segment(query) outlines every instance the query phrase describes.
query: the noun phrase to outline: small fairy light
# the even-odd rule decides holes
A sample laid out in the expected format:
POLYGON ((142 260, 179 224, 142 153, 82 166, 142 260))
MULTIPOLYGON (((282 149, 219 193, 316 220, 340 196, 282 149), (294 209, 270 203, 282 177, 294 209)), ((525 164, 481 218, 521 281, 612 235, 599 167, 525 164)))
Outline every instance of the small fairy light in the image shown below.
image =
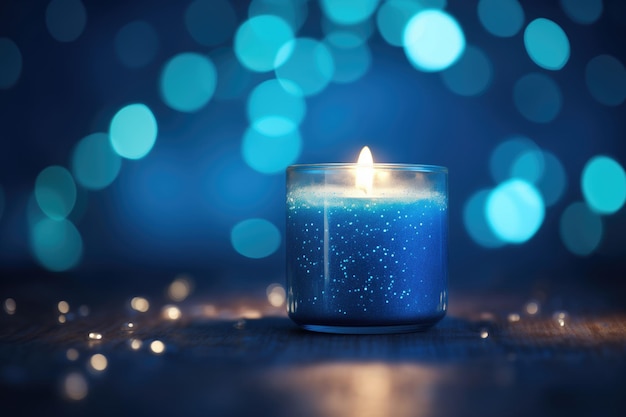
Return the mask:
POLYGON ((91 356, 89 363, 90 367, 95 371, 99 372, 103 371, 107 368, 108 364, 108 361, 106 357, 102 354, 97 353, 91 356))
POLYGON ((143 343, 140 339, 135 338, 131 338, 133 339, 130 339, 129 344, 131 349, 137 351, 135 350, 139 350, 142 347, 143 343))
POLYGON ((162 311, 162 315, 165 319, 172 320, 178 320, 181 316, 181 312, 179 308, 175 306, 171 305, 167 305, 163 307, 162 311))
POLYGON ((525 311, 530 315, 534 315, 538 313, 539 311, 539 306, 538 302, 534 301, 529 301, 525 306, 525 311))
POLYGON ((192 284, 191 279, 184 275, 178 277, 169 285, 167 293, 169 298, 173 301, 180 302, 184 300, 188 297, 192 290, 192 284))
POLYGON ((567 313, 563 311, 558 311, 553 314, 553 317, 556 321, 560 327, 565 327, 566 321, 569 317, 567 313))
POLYGON ((237 321, 233 326, 235 329, 240 330, 245 328, 246 322, 244 319, 241 319, 237 321))
POLYGON ((76 400, 76 401, 84 399, 87 395, 88 391, 88 387, 87 382, 83 375, 77 372, 75 372, 67 375, 64 380, 63 385, 63 391, 66 397, 71 400, 76 400))
POLYGON ((88 306, 84 305, 82 305, 78 308, 78 312, 81 317, 85 317, 89 315, 90 311, 88 306))
POLYGON ((88 335, 88 338, 91 340, 102 340, 103 337, 101 333, 94 332, 90 332, 88 335))
POLYGON ((131 300, 130 304, 132 309, 137 311, 140 312, 146 312, 150 309, 150 305, 147 299, 143 297, 133 297, 131 300))
POLYGON ((162 341, 158 340, 153 340, 150 345, 150 349, 153 353, 158 355, 162 354, 165 350, 165 345, 162 341))
POLYGON ((484 328, 480 330, 480 338, 483 339, 487 339, 489 337, 489 333, 487 329, 484 328))
POLYGON ((8 315, 12 315, 15 314, 16 308, 16 303, 14 299, 12 298, 8 298, 4 301, 3 306, 5 311, 8 315))
POLYGON ((133 322, 125 322, 124 324, 123 322, 121 329, 124 331, 128 332, 132 332, 134 331, 136 326, 135 325, 133 322))
POLYGON ((63 300, 58 302, 57 307, 58 311, 62 314, 66 314, 69 312, 70 308, 69 303, 66 301, 63 300))
POLYGON ((64 314, 60 314, 58 317, 58 321, 61 325, 62 324, 66 323, 67 319, 65 315, 64 314))
POLYGON ((513 323, 515 322, 519 322, 521 318, 519 314, 517 313, 510 313, 507 318, 509 322, 513 323))
POLYGON ((266 289, 266 293, 268 301, 272 306, 276 307, 280 307, 284 304, 286 296, 286 292, 282 285, 274 283, 269 285, 266 289))
POLYGON ((79 357, 79 353, 77 349, 73 348, 69 348, 66 352, 66 358, 71 361, 76 361, 79 357))

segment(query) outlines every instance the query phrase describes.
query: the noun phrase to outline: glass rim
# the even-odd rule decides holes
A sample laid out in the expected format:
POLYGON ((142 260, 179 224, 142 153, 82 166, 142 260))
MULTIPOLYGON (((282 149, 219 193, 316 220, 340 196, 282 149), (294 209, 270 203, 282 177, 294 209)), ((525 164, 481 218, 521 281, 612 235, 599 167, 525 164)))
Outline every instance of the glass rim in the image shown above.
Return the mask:
MULTIPOLYGON (((391 163, 373 163, 373 169, 382 169, 396 171, 421 172, 448 173, 448 167, 437 165, 415 164, 391 163)), ((317 170, 322 171, 337 171, 360 168, 370 168, 367 166, 362 166, 356 163, 316 163, 314 164, 295 164, 287 166, 287 171, 313 171, 317 170)))

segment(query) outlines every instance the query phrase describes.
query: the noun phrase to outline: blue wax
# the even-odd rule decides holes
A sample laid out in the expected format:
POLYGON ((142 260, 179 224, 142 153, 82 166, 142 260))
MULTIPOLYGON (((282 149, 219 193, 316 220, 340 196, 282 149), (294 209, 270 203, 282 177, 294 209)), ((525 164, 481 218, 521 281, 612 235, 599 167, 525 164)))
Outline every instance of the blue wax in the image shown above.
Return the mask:
POLYGON ((294 194, 287 197, 287 282, 289 315, 297 324, 319 326, 374 326, 431 325, 443 317, 447 307, 447 216, 445 199, 437 198, 366 198, 334 197, 317 202, 294 194))

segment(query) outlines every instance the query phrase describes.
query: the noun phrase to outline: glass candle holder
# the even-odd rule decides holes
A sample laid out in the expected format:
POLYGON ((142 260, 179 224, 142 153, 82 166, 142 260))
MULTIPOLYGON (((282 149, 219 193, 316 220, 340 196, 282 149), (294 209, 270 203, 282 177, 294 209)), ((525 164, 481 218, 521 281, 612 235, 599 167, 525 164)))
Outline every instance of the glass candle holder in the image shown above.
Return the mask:
POLYGON ((447 307, 447 242, 448 228, 447 205, 447 168, 438 166, 393 164, 374 164, 366 168, 356 164, 316 164, 312 165, 293 165, 287 168, 287 223, 286 232, 287 260, 287 297, 289 317, 298 325, 308 330, 336 333, 390 333, 423 330, 435 324, 444 317, 447 307))

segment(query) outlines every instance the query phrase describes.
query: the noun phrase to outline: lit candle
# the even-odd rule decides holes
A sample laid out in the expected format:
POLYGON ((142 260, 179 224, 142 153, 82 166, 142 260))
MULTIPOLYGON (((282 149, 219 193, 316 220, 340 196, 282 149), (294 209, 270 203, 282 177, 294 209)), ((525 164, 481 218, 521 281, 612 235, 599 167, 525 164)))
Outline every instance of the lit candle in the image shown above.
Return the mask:
POLYGON ((421 330, 429 327, 444 317, 447 306, 447 168, 436 166, 374 163, 370 150, 365 146, 356 164, 328 164, 294 165, 287 169, 287 298, 289 318, 307 330, 340 333, 383 333, 421 330))

